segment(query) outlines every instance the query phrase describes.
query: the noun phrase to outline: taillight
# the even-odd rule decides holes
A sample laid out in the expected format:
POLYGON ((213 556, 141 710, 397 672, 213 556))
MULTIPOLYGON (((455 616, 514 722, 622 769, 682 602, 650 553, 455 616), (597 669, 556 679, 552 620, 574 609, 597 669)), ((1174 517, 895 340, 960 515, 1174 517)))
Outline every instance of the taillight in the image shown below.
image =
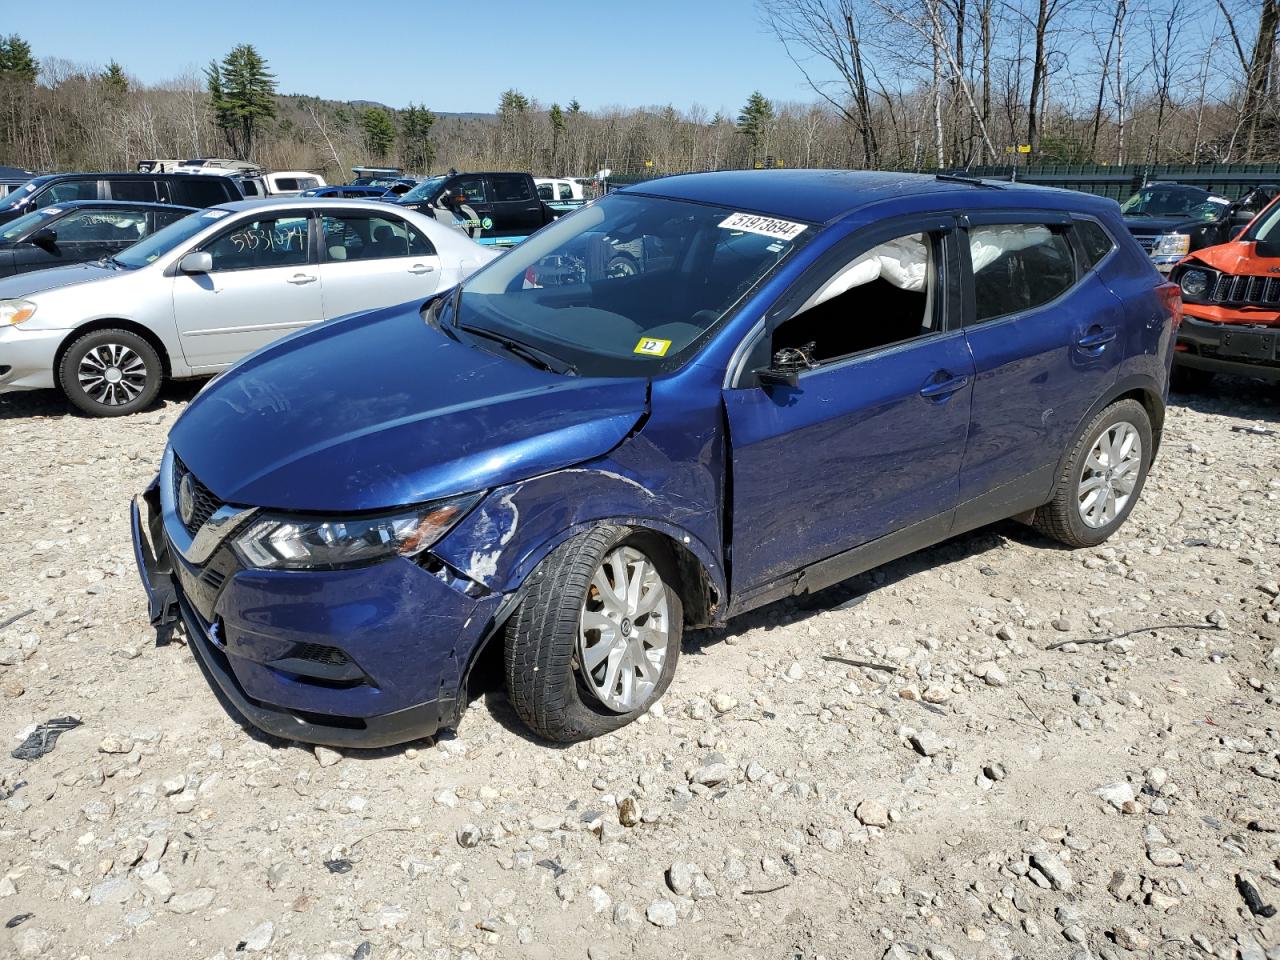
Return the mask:
POLYGON ((1175 283, 1167 282, 1161 284, 1157 289, 1157 293, 1170 317, 1173 330, 1177 331, 1183 319, 1183 305, 1180 287, 1175 283))

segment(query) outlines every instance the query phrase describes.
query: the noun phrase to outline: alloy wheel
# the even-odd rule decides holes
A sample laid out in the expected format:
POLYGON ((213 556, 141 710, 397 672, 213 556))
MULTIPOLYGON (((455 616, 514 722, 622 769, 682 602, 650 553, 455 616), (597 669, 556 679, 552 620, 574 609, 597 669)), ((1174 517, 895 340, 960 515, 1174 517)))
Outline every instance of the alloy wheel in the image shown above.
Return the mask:
POLYGON ((667 587, 652 560, 633 546, 624 544, 610 550, 593 576, 581 614, 577 647, 579 672, 586 686, 605 707, 618 713, 628 713, 648 699, 664 670, 670 624, 667 587))
POLYGON ((145 362, 132 348, 121 344, 107 343, 92 347, 81 359, 77 369, 78 384, 88 397, 98 403, 108 406, 120 406, 131 402, 142 394, 147 384, 147 372, 145 362))
POLYGON ((1087 457, 1078 487, 1077 496, 1079 515, 1086 525, 1095 529, 1107 526, 1124 510, 1132 495, 1140 475, 1143 454, 1141 438, 1136 428, 1127 421, 1120 421, 1107 427, 1094 443, 1087 457))

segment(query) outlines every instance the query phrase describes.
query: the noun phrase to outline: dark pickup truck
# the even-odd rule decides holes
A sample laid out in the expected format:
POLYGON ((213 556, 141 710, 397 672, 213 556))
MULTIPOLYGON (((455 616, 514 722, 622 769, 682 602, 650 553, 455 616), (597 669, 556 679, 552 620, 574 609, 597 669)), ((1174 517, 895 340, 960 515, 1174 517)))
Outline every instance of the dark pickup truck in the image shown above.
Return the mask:
POLYGON ((1120 205, 1126 225, 1160 272, 1167 273, 1188 253, 1227 242, 1280 192, 1280 186, 1267 184, 1257 187, 1234 201, 1196 186, 1161 182, 1146 185, 1120 205))
POLYGON ((481 244, 507 246, 518 243, 565 212, 566 208, 558 209, 540 199, 531 174, 508 172, 482 172, 478 173, 452 173, 429 178, 393 201, 446 222, 452 222, 481 244))

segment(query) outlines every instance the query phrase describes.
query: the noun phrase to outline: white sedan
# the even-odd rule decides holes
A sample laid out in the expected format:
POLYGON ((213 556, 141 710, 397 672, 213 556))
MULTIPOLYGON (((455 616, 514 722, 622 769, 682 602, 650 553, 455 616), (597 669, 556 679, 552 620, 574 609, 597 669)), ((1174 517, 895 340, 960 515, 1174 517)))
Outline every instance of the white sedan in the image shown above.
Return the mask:
POLYGON ((283 335, 343 315, 426 298, 461 281, 497 254, 475 243, 462 233, 423 215, 375 201, 294 198, 235 202, 197 212, 159 231, 106 261, 49 269, 0 281, 0 392, 58 387, 77 408, 91 415, 114 416, 136 412, 152 402, 164 378, 209 376, 283 335))

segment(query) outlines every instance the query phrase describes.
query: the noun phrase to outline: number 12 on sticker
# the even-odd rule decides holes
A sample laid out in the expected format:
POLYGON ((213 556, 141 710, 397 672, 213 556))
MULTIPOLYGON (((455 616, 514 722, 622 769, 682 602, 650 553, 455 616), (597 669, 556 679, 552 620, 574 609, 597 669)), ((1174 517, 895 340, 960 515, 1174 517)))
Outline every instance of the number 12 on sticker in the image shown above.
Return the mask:
POLYGON ((671 345, 671 340, 648 338, 642 338, 638 343, 633 353, 660 357, 665 355, 671 345))

